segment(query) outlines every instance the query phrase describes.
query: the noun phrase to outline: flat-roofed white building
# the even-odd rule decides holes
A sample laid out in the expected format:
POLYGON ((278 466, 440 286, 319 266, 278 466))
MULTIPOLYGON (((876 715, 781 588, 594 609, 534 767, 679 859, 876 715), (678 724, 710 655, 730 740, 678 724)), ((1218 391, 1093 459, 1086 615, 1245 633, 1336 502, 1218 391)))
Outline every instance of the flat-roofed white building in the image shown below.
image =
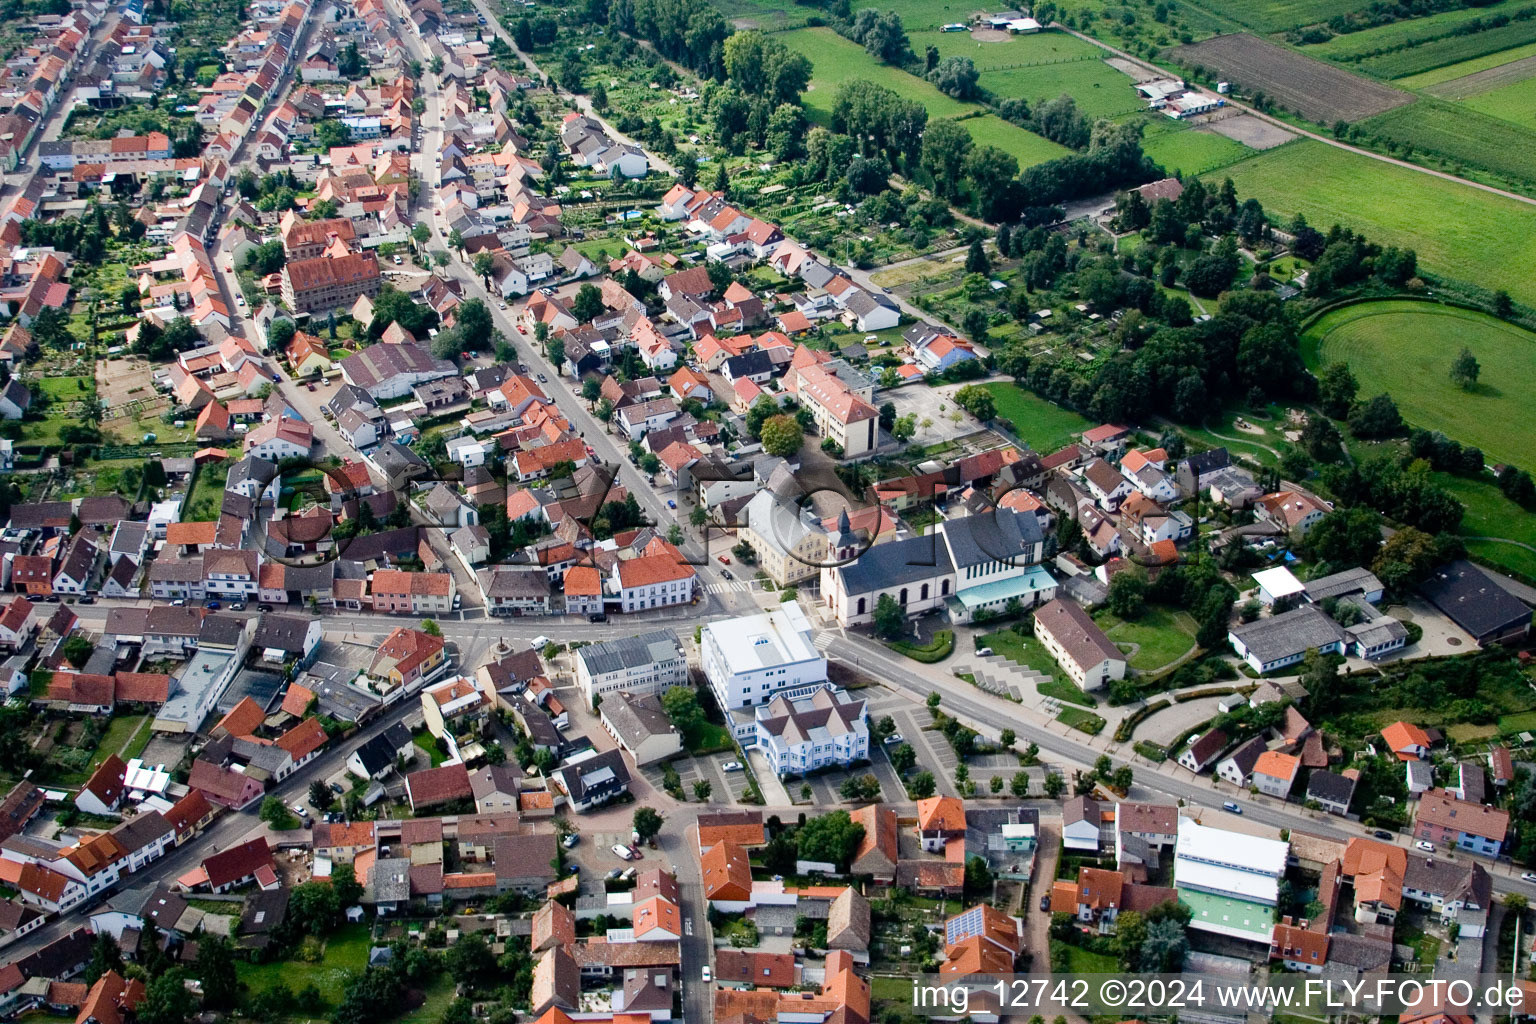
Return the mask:
MULTIPOLYGON (((794 602, 787 602, 770 611, 707 623, 701 633, 701 660, 704 671, 722 711, 767 703, 780 693, 790 697, 806 695, 827 682, 827 660, 813 643, 813 630, 802 609, 794 602)), ((743 739, 755 734, 755 726, 748 720, 743 739)))
POLYGON ((1286 867, 1289 845, 1285 842, 1202 825, 1190 818, 1180 817, 1175 852, 1174 878, 1180 901, 1192 909, 1191 927, 1247 941, 1269 944, 1278 897, 1278 887, 1286 867))

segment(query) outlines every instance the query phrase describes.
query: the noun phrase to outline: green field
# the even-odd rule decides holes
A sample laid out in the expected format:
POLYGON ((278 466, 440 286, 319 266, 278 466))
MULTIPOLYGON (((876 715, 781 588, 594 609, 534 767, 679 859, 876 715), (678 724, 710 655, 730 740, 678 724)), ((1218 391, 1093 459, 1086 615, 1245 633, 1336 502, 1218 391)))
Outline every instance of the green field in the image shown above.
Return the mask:
POLYGON ((1349 62, 1363 54, 1445 35, 1461 23, 1502 13, 1509 13, 1523 4, 1523 0, 1504 0, 1495 4, 1447 11, 1422 17, 1402 20, 1354 32, 1340 34, 1323 43, 1301 47, 1301 52, 1315 58, 1349 62))
POLYGON ((1435 473, 1435 481, 1461 500, 1466 510, 1460 527, 1469 552, 1536 580, 1536 521, 1536 517, 1520 509, 1504 496, 1490 474, 1474 478, 1435 473))
POLYGON ((1050 453, 1072 442, 1075 436, 1097 425, 1078 414, 1055 405, 1014 384, 995 382, 981 385, 992 394, 998 415, 1012 422, 1015 434, 1038 452, 1050 453))
POLYGON ((971 58, 980 71, 1029 65, 1051 65, 1060 66, 1061 62, 1083 60, 1097 61, 1106 53, 1100 47, 1062 31, 1048 31, 1027 35, 1013 35, 1003 42, 978 42, 967 32, 943 32, 935 30, 911 31, 909 25, 909 42, 916 54, 923 55, 929 46, 936 47, 941 57, 962 56, 971 58))
POLYGON ((1420 154, 1432 153, 1460 165, 1486 169, 1498 179, 1497 184, 1506 184, 1524 191, 1536 186, 1536 163, 1530 156, 1536 152, 1536 110, 1530 103, 1536 96, 1536 80, 1529 80, 1458 103, 1422 96, 1417 102, 1360 122, 1363 129, 1377 135, 1410 145, 1420 154), (1511 99, 1524 96, 1524 107, 1517 107, 1511 99), (1493 110, 1477 103, 1486 96, 1493 110))
POLYGON ((1143 146, 1145 154, 1165 167, 1169 174, 1197 175, 1235 163, 1252 155, 1254 151, 1236 141, 1212 132, 1200 131, 1182 123, 1170 123, 1174 130, 1149 131, 1143 146))
POLYGON ((1409 423, 1440 431, 1484 450, 1489 462, 1508 461, 1521 465, 1536 465, 1536 413, 1523 390, 1536 372, 1536 335, 1483 314, 1423 302, 1384 301, 1358 304, 1328 313, 1307 330, 1303 347, 1312 363, 1347 362, 1367 396, 1383 390, 1391 393, 1409 423), (1453 386, 1447 377, 1451 361, 1462 346, 1469 347, 1483 368, 1477 388, 1469 392, 1453 386))
POLYGON ((1529 56, 1536 55, 1536 42, 1526 45, 1444 66, 1396 80, 1394 84, 1407 89, 1419 89, 1441 84, 1529 56))
POLYGON ((1070 154, 1070 150, 1043 137, 1022 129, 992 114, 988 114, 981 117, 967 119, 960 122, 970 133, 976 144, 994 146, 1014 156, 1021 169, 1070 154))
POLYGON ((1363 73, 1386 79, 1397 79, 1536 42, 1536 18, 1463 36, 1451 36, 1414 47, 1364 59, 1350 65, 1363 73))
POLYGON ((1122 621, 1106 612, 1096 616, 1096 621, 1110 639, 1118 645, 1139 645, 1126 661, 1132 669, 1145 672, 1160 669, 1176 660, 1194 647, 1194 624, 1186 614, 1161 607, 1149 606, 1140 618, 1134 621, 1122 621))
POLYGON ((1505 289, 1518 301, 1536 305, 1536 281, 1529 269, 1536 261, 1536 207, 1409 169, 1388 164, 1308 140, 1298 140, 1220 170, 1211 179, 1232 177, 1240 196, 1258 198, 1269 213, 1289 217, 1299 212, 1321 230, 1338 221, 1365 233, 1373 242, 1412 247, 1424 269, 1492 289, 1505 289))
POLYGON ((340 927, 326 940, 324 954, 319 962, 309 963, 293 960, 283 960, 265 964, 237 962, 239 980, 247 989, 247 995, 253 995, 283 984, 296 993, 313 983, 329 1004, 334 1005, 340 1001, 346 986, 353 976, 362 972, 366 966, 371 940, 370 929, 365 923, 340 927))
POLYGON ((1143 109, 1144 105, 1132 88, 1132 79, 1096 59, 1005 70, 985 71, 980 77, 980 84, 997 96, 1006 98, 1021 97, 1034 104, 1055 98, 1065 93, 1073 97, 1079 109, 1090 119, 1116 117, 1143 109))
MULTIPOLYGON (((1514 123, 1532 130, 1529 134, 1536 141, 1536 77, 1528 79, 1469 97, 1461 101, 1461 105, 1502 120, 1514 123)), ((1533 149, 1525 150, 1526 164, 1530 165, 1533 149)))
MULTIPOLYGON (((776 36, 787 45, 811 59, 814 69, 810 86, 802 99, 810 118, 825 123, 829 121, 837 87, 846 80, 865 79, 880 84, 906 98, 923 103, 931 120, 975 113, 982 109, 979 105, 956 100, 946 95, 926 81, 877 61, 862 48, 827 28, 818 27, 789 31, 776 36)), ((996 146, 1016 157, 1021 168, 1069 153, 1066 148, 991 115, 962 121, 978 143, 996 146)))

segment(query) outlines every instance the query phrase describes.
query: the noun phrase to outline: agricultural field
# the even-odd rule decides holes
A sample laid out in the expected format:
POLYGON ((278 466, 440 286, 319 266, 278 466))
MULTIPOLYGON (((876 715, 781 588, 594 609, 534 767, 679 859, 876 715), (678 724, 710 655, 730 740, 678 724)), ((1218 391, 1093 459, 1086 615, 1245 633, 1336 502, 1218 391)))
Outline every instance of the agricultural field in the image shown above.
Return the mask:
POLYGON ((1305 332, 1303 348, 1312 366, 1345 361, 1359 380, 1362 395, 1389 391, 1408 423, 1439 431, 1484 450, 1489 462, 1503 461, 1525 466, 1536 465, 1536 411, 1525 396, 1526 384, 1536 376, 1536 335, 1487 315, 1430 303, 1403 300, 1362 303, 1327 313, 1305 332), (1477 386, 1469 392, 1454 386, 1448 378, 1450 363, 1463 346, 1470 349, 1483 368, 1477 386))
POLYGON ((1197 0, 1199 6, 1230 20, 1264 33, 1280 32, 1292 28, 1326 21, 1332 17, 1357 9, 1361 5, 1351 0, 1270 0, 1258 4, 1250 0, 1197 0))
POLYGON ((1457 105, 1429 97, 1362 122, 1360 128, 1374 135, 1413 147, 1416 162, 1435 165, 1428 157, 1439 157, 1445 164, 1438 168, 1460 174, 1469 169, 1472 177, 1491 177, 1490 183, 1526 192, 1536 188, 1536 162, 1531 159, 1536 150, 1536 108, 1530 104, 1536 93, 1532 82, 1509 88, 1523 91, 1527 99, 1522 110, 1509 104, 1506 97, 1490 97, 1487 104, 1510 115, 1507 119, 1471 100, 1457 105), (1517 122, 1514 115, 1523 115, 1524 122, 1517 122))
POLYGON ((1528 271, 1536 262, 1536 207, 1402 167, 1395 166, 1309 140, 1297 140, 1211 174, 1212 181, 1231 176, 1240 196, 1258 198, 1269 212, 1286 218, 1300 212, 1321 229, 1339 221, 1363 232, 1374 242, 1413 247, 1424 270, 1493 289, 1504 289, 1522 303, 1536 304, 1536 281, 1528 271))
POLYGON ((1446 35, 1464 23, 1502 13, 1508 14, 1524 4, 1524 0, 1502 0, 1495 4, 1452 10, 1417 18, 1402 20, 1358 31, 1336 35, 1326 42, 1301 47, 1302 52, 1315 58, 1349 62, 1390 49, 1417 46, 1446 35))
POLYGON ((1426 87, 1424 91, 1440 98, 1450 100, 1465 100, 1476 95, 1494 91, 1526 81, 1536 75, 1536 56, 1527 56, 1426 87))
POLYGON ((1414 47, 1364 59, 1354 65, 1357 70, 1384 79, 1397 79, 1536 42, 1536 18, 1467 35, 1451 36, 1414 47))
POLYGON ((1214 37, 1201 43, 1175 48, 1168 53, 1172 59, 1186 65, 1202 65, 1249 90, 1260 90, 1283 107, 1317 123, 1330 125, 1339 120, 1357 121, 1412 101, 1412 95, 1330 65, 1246 33, 1214 37))
POLYGON ((908 35, 913 51, 921 57, 929 45, 937 49, 941 57, 960 56, 971 58, 980 71, 1029 66, 1049 66, 1084 60, 1098 61, 1106 54, 1102 48, 1063 31, 1050 30, 1028 35, 1011 35, 999 41, 981 41, 969 32, 916 31, 908 24, 908 35))
POLYGON ((1529 78, 1463 99, 1462 105, 1483 114, 1527 128, 1532 141, 1520 155, 1528 168, 1531 164, 1531 158, 1536 149, 1529 148, 1536 140, 1536 78, 1529 78))
POLYGON ((1536 56, 1536 43, 1534 43, 1491 54, 1466 60, 1396 80, 1394 84, 1407 89, 1426 89, 1506 65, 1529 56, 1536 56))
POLYGON ((791 28, 804 25, 810 13, 808 9, 789 3, 781 3, 774 0, 715 0, 715 8, 737 28, 757 28, 768 30, 791 28))
POLYGON ((1238 142, 1212 131, 1196 128, 1181 122, 1172 122, 1167 120, 1167 128, 1157 125, 1147 131, 1143 147, 1144 153, 1165 167, 1169 174, 1198 175, 1242 160, 1253 154, 1252 150, 1238 142))
MULTIPOLYGON (((838 35, 830 29, 818 27, 785 32, 776 37, 811 60, 814 68, 810 86, 803 96, 803 102, 811 119, 829 122, 837 86, 846 80, 865 79, 889 88, 905 98, 922 102, 929 112, 930 120, 976 113, 982 109, 979 105, 955 100, 924 80, 877 61, 862 48, 838 35)), ((1015 156, 1023 167, 1066 154, 1069 150, 990 114, 962 121, 979 143, 993 145, 1015 156)))

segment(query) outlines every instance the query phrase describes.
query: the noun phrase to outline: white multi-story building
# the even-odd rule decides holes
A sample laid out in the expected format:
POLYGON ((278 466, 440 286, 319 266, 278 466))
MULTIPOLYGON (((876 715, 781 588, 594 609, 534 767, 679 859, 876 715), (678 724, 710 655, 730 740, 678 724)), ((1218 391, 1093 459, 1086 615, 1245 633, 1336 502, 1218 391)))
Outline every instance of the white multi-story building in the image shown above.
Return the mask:
POLYGON ((807 696, 796 698, 781 695, 755 708, 755 745, 780 777, 794 774, 801 775, 823 768, 849 765, 869 758, 870 738, 866 703, 833 686, 823 685, 807 696))
POLYGON ((597 697, 621 690, 634 695, 661 694, 671 687, 686 685, 688 680, 687 660, 675 631, 667 629, 585 646, 576 651, 576 680, 589 707, 597 697))
POLYGON ((699 587, 696 570, 676 555, 663 552, 619 561, 613 571, 622 610, 628 612, 688 603, 692 601, 699 587))
MULTIPOLYGON (((787 602, 772 611, 708 623, 701 632, 701 664, 718 703, 723 711, 765 704, 780 694, 796 698, 810 693, 827 682, 827 660, 814 645, 812 627, 797 602, 787 602)), ((755 729, 750 721, 742 728, 749 737, 755 729)))

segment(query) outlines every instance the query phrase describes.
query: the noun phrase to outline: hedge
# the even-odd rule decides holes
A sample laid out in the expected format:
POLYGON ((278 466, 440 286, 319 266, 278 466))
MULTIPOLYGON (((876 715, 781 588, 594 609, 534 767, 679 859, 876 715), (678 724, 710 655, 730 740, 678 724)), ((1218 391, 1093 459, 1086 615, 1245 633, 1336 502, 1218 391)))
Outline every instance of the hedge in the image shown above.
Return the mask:
POLYGON ((1154 713, 1170 706, 1170 701, 1166 699, 1160 699, 1141 708, 1124 718, 1118 727, 1114 735, 1115 742, 1125 742, 1131 739, 1137 726, 1145 719, 1154 713))
POLYGON ((945 659, 953 652, 955 644, 955 634, 949 630, 941 630, 936 632, 931 643, 924 645, 918 645, 905 641, 894 641, 887 644, 890 649, 921 663, 930 664, 939 662, 945 659))

